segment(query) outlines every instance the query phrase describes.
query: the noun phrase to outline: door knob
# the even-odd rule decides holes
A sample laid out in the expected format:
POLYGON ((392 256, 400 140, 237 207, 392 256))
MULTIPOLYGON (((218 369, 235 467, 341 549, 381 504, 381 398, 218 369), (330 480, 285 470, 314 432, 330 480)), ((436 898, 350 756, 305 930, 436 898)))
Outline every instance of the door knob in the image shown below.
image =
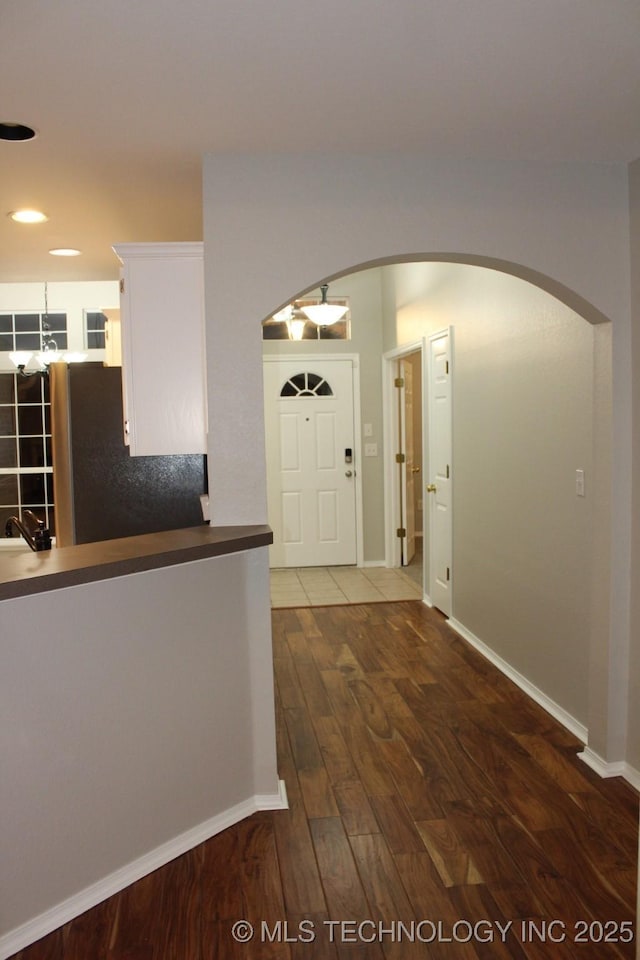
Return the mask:
POLYGON ((347 470, 344 475, 348 478, 352 477, 352 475, 353 475, 351 470, 347 470))
POLYGON ((430 493, 435 493, 437 489, 436 485, 432 483, 431 483, 426 486, 426 491, 430 493))
POLYGON ((420 472, 420 466, 414 466, 411 468, 411 472, 414 474, 416 474, 420 472))

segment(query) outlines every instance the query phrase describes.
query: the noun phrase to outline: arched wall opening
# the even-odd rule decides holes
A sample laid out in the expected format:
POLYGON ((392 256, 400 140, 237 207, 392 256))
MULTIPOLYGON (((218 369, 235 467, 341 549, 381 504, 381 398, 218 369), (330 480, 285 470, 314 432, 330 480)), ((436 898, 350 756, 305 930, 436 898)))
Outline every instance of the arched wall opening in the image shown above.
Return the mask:
MULTIPOLYGON (((524 280, 551 295, 590 323, 597 324, 611 322, 608 317, 583 297, 556 279, 517 262, 474 254, 430 252, 393 255, 340 270, 330 276, 318 281, 314 286, 319 286, 322 282, 330 283, 366 270, 382 267, 390 267, 403 264, 434 263, 455 264, 480 267, 487 270, 492 270, 524 280)), ((290 302, 311 292, 314 288, 309 287, 298 292, 286 302, 290 302)), ((283 307, 286 303, 281 303, 277 309, 283 307)))
MULTIPOLYGON (((525 280, 537 276, 541 285, 593 322, 611 320, 612 389, 611 517, 603 541, 611 544, 611 577, 602 585, 609 601, 599 609, 604 629, 591 640, 589 667, 589 748, 610 772, 627 758, 627 728, 639 722, 626 714, 629 683, 631 532, 631 352, 628 173, 625 165, 441 161, 418 155, 344 156, 340 155, 207 155, 204 164, 205 283, 209 396, 209 464, 213 523, 246 524, 266 522, 266 507, 260 322, 293 295, 361 267, 424 255, 486 264, 512 264, 525 280)), ((640 768, 637 748, 631 759, 640 768)))
MULTIPOLYGON (((330 295, 350 298, 352 340, 314 342, 266 341, 265 356, 285 356, 358 353, 362 420, 374 428, 370 438, 382 448, 382 355, 452 326, 454 338, 454 620, 540 691, 554 711, 585 740, 589 721, 589 668, 592 636, 601 638, 608 625, 611 373, 610 326, 598 311, 587 310, 588 320, 574 310, 583 300, 547 281, 542 289, 533 273, 510 263, 505 271, 494 261, 442 255, 428 259, 399 257, 331 276, 330 295), (588 496, 576 497, 576 469, 585 472, 588 496)), ((365 563, 384 563, 384 465, 380 457, 359 459, 363 478, 365 563)))

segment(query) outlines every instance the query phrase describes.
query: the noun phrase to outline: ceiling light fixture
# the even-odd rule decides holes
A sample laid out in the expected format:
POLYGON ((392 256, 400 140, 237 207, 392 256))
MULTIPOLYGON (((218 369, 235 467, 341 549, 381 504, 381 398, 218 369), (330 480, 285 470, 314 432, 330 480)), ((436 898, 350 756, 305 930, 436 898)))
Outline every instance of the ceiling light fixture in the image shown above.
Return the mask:
POLYGON ((51 335, 48 308, 48 284, 45 280, 44 287, 45 310, 42 319, 41 351, 34 355, 27 351, 14 351, 9 354, 9 358, 16 367, 19 374, 25 377, 29 377, 37 374, 41 376, 47 377, 49 373, 49 364, 61 361, 66 363, 81 362, 87 360, 88 354, 74 351, 59 352, 57 343, 51 335), (33 358, 39 365, 39 369, 27 372, 26 368, 33 358))
POLYGON ((306 319, 294 318, 292 317, 286 321, 286 324, 290 340, 299 341, 303 339, 304 330, 306 323, 306 319))
POLYGON ((293 304, 288 304, 272 316, 273 321, 278 322, 283 322, 288 323, 293 317, 293 304))
POLYGON ((314 323, 319 326, 328 326, 333 324, 343 318, 348 311, 348 306, 328 302, 327 298, 328 284, 324 284, 320 287, 322 296, 320 303, 302 307, 302 312, 314 323))
POLYGON ((8 214, 11 219, 16 222, 29 224, 46 222, 49 219, 47 215, 41 211, 33 209, 21 209, 8 214))
POLYGON ((15 142, 23 142, 33 139, 36 135, 36 131, 32 128, 23 124, 12 122, 0 122, 0 140, 15 142))
POLYGON ((81 250, 74 248, 56 248, 48 250, 51 255, 63 257, 73 257, 81 255, 81 250))
POLYGON ((299 316, 299 310, 292 304, 288 304, 272 316, 272 320, 279 323, 285 323, 290 341, 291 340, 299 341, 303 339, 304 329, 307 321, 299 316))

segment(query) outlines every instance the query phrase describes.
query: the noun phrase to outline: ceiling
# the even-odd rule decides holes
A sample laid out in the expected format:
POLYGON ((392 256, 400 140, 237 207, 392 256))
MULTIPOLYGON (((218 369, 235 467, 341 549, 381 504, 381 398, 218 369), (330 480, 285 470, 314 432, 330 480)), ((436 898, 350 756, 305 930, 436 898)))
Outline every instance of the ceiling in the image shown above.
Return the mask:
POLYGON ((640 157, 640 4, 635 0, 380 0, 106 0, 0 0, 0 122, 21 122, 37 129, 37 138, 25 143, 0 142, 0 281, 116 279, 118 271, 113 242, 198 240, 202 238, 201 167, 205 152, 425 152, 431 156, 624 163, 640 157), (43 209, 51 219, 41 226, 15 224, 5 214, 23 206, 43 209), (60 246, 79 247, 83 254, 73 259, 52 258, 47 250, 60 246))

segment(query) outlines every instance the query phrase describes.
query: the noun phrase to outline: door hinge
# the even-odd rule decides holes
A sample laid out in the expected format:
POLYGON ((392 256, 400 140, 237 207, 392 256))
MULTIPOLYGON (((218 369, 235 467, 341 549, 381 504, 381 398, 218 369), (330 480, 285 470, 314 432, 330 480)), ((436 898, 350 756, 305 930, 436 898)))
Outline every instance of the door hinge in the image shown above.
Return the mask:
POLYGON ((119 284, 119 290, 120 294, 124 294, 125 290, 125 282, 123 278, 121 278, 119 284))
POLYGON ((450 580, 450 569, 451 568, 447 567, 446 572, 446 579, 448 583, 450 580))
POLYGON ((447 463, 446 468, 446 478, 449 479, 450 477, 450 467, 447 463))
POLYGON ((400 464, 405 463, 406 459, 405 454, 401 453, 396 453, 395 458, 396 463, 400 464))
POLYGON ((394 381, 394 386, 398 388, 400 388, 404 387, 405 383, 404 378, 402 377, 396 377, 394 381))
POLYGON ((445 370, 446 374, 449 374, 449 362, 447 359, 445 362, 445 370))
POLYGON ((406 528, 398 528, 396 532, 396 536, 399 538, 405 538, 406 536, 406 528))

